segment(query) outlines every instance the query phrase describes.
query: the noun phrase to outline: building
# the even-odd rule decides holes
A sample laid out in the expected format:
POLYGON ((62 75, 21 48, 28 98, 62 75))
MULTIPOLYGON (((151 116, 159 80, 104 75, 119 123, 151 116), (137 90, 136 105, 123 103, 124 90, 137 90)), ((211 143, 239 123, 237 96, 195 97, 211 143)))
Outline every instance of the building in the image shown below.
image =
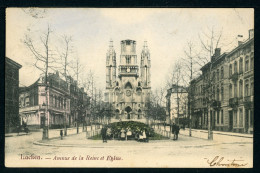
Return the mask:
POLYGON ((151 76, 150 72, 151 66, 150 54, 149 50, 147 46, 147 42, 145 40, 141 54, 140 63, 140 69, 137 62, 136 45, 136 41, 132 40, 121 40, 121 47, 120 62, 118 67, 116 63, 116 55, 115 51, 113 47, 113 42, 110 40, 110 44, 106 59, 106 86, 105 101, 113 117, 118 120, 130 120, 144 119, 147 115, 148 108, 151 91, 151 76), (118 74, 116 73, 117 67, 118 69, 118 74), (139 69, 141 74, 139 76, 139 69))
POLYGON ((187 88, 186 88, 182 86, 172 85, 172 87, 167 90, 166 101, 166 115, 168 115, 167 122, 167 124, 178 123, 179 125, 181 119, 187 118, 188 102, 188 95, 187 88))
POLYGON ((49 128, 61 128, 65 126, 65 124, 70 127, 76 125, 75 123, 79 122, 81 116, 85 116, 86 108, 87 103, 83 103, 84 89, 79 89, 75 81, 69 76, 67 82, 60 77, 58 72, 54 73, 48 73, 48 81, 47 98, 46 95, 45 77, 40 77, 36 82, 31 85, 27 87, 21 87, 19 95, 19 113, 21 117, 21 121, 25 122, 31 130, 36 129, 42 128, 46 125, 49 125, 49 128))
POLYGON ((190 101, 190 105, 191 109, 190 110, 192 117, 191 116, 192 122, 192 127, 195 128, 207 128, 207 112, 204 95, 203 84, 204 81, 203 80, 202 75, 194 79, 190 82, 190 94, 191 92, 190 101))
POLYGON ((254 105, 254 46, 254 30, 249 30, 249 38, 244 42, 239 42, 239 45, 227 55, 227 62, 229 65, 229 84, 228 88, 229 92, 229 105, 228 114, 229 130, 231 131, 238 132, 253 133, 254 105))
POLYGON ((20 121, 19 116, 19 70, 22 66, 16 62, 6 57, 5 60, 5 133, 7 133, 11 132, 15 129, 16 129, 19 124, 20 121))
POLYGON ((239 40, 237 47, 228 53, 222 53, 220 48, 215 49, 215 54, 211 57, 211 61, 201 68, 202 75, 190 82, 190 87, 192 90, 190 94, 191 96, 191 103, 192 121, 193 128, 198 128, 207 129, 210 122, 212 130, 239 132, 252 133, 253 131, 253 114, 254 110, 253 106, 254 100, 254 73, 253 69, 254 65, 253 63, 254 59, 254 43, 253 30, 249 30, 249 39, 241 43, 239 40))

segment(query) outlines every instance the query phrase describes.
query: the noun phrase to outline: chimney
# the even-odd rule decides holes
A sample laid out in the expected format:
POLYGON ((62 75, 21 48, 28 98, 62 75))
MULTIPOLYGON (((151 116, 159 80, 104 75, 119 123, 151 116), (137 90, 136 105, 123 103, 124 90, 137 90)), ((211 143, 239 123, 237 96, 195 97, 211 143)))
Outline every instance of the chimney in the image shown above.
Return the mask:
POLYGON ((249 39, 255 38, 254 37, 254 29, 250 29, 249 32, 249 39))
POLYGON ((216 48, 215 51, 215 57, 220 56, 221 52, 221 48, 216 48))

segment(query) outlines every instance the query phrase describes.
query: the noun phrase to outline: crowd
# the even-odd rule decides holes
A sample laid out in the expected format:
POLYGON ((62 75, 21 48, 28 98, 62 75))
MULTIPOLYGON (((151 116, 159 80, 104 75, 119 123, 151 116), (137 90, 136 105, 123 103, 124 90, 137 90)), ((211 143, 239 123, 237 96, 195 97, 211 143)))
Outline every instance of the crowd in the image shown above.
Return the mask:
POLYGON ((129 129, 122 128, 119 132, 115 133, 112 133, 111 128, 104 126, 101 130, 101 134, 103 142, 107 142, 107 140, 112 138, 117 137, 118 140, 125 140, 134 139, 139 142, 149 142, 149 137, 150 135, 148 131, 144 129, 141 130, 137 132, 133 131, 132 130, 128 128, 129 129))

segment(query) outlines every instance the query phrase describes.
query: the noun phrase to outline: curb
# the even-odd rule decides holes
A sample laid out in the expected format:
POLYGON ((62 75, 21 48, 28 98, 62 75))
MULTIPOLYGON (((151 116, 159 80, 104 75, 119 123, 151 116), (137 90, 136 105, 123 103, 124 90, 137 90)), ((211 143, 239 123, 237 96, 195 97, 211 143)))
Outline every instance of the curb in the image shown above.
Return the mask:
MULTIPOLYGON (((130 147, 139 148, 149 147, 156 148, 166 148, 177 147, 174 145, 168 146, 170 145, 162 146, 163 145, 159 146, 154 145, 148 146, 144 146, 146 145, 141 146, 131 145, 127 145, 119 146, 121 145, 113 146, 101 146, 85 145, 73 145, 63 144, 65 145, 53 144, 43 143, 39 141, 33 142, 34 145, 46 146, 53 147, 69 147, 86 148, 126 148, 130 147)), ((189 145, 185 146, 182 145, 178 147, 184 148, 187 147, 195 147, 198 145, 189 145)), ((219 143, 215 143, 217 144, 213 144, 201 145, 202 146, 210 146, 219 145, 219 143)))
POLYGON ((11 135, 5 134, 5 137, 10 137, 21 136, 30 135, 31 133, 26 134, 26 133, 22 134, 18 134, 20 135, 16 134, 9 134, 11 135))

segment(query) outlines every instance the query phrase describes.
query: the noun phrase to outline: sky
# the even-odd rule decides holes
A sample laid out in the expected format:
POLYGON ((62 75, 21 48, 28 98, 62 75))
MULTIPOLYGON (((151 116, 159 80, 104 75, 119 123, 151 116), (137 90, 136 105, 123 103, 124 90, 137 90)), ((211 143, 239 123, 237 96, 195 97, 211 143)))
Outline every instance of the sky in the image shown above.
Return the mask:
POLYGON ((254 9, 227 9, 207 9, 163 8, 116 9, 112 8, 107 9, 91 8, 57 8, 35 9, 7 8, 6 13, 6 56, 22 65, 20 72, 20 86, 28 86, 35 82, 38 78, 41 72, 31 65, 34 60, 33 56, 23 42, 26 34, 30 35, 38 46, 41 44, 39 40, 40 36, 46 32, 48 24, 53 32, 51 33, 50 40, 53 51, 62 49, 61 39, 63 35, 68 35, 72 37, 72 51, 69 57, 69 61, 73 61, 77 57, 84 69, 80 77, 84 78, 90 70, 94 72, 96 79, 96 84, 98 88, 105 90, 105 69, 106 53, 109 47, 109 42, 112 38, 117 57, 117 63, 119 66, 120 48, 120 41, 126 39, 136 40, 138 64, 140 63, 140 56, 144 41, 146 40, 150 51, 151 59, 151 83, 152 89, 163 87, 175 62, 180 60, 186 57, 184 51, 188 41, 193 41, 199 48, 198 35, 203 32, 207 33, 212 26, 217 31, 222 31, 223 44, 229 45, 221 48, 223 53, 229 51, 237 45, 237 35, 243 35, 244 40, 248 38, 248 30, 254 28, 254 9), (33 17, 37 12, 38 18, 33 17))

